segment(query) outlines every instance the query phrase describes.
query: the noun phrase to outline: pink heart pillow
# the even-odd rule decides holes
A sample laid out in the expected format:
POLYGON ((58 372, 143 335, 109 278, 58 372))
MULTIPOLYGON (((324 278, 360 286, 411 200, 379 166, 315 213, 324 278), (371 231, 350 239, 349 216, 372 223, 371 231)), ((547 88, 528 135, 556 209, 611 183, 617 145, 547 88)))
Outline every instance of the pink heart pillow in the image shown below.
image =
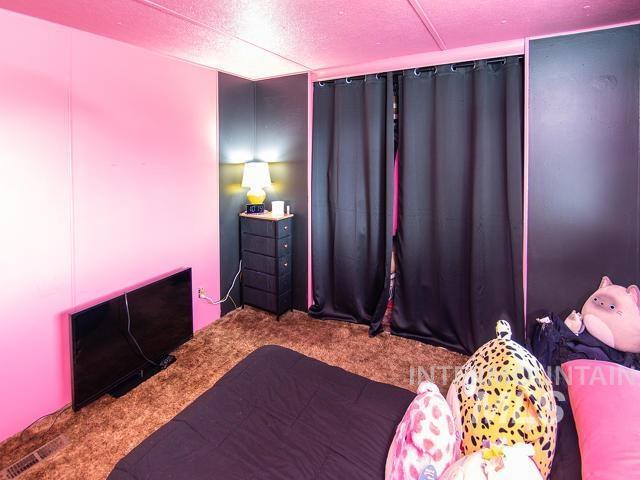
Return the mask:
POLYGON ((582 479, 587 480, 604 480, 623 479, 635 477, 640 471, 640 378, 640 372, 609 362, 589 360, 575 360, 563 364, 562 369, 567 379, 571 407, 574 415, 577 430, 582 461, 582 479))
POLYGON ((409 406, 402 420, 398 426, 388 454, 385 475, 385 480, 418 480, 425 471, 425 478, 438 478, 454 460, 454 453, 459 447, 455 434, 453 419, 449 406, 435 384, 428 382, 422 382, 418 388, 418 394, 409 406))

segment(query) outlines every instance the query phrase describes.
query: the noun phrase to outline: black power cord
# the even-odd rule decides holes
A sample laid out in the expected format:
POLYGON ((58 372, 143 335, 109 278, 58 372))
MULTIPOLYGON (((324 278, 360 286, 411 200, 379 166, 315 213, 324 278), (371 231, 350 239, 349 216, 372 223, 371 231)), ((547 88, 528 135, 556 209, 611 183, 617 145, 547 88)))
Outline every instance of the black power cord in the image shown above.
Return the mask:
POLYGON ((45 432, 40 435, 46 436, 56 423, 58 419, 61 415, 68 407, 66 404, 65 406, 54 412, 44 415, 35 420, 21 431, 19 435, 20 440, 22 440, 25 433, 29 429, 41 420, 42 420, 48 417, 55 416, 52 422, 45 432))
POLYGON ((137 348, 142 357, 148 362, 157 367, 163 369, 167 367, 168 365, 162 363, 158 363, 154 361, 147 357, 139 345, 137 341, 131 331, 131 321, 128 300, 126 291, 124 295, 125 299, 125 302, 127 318, 127 332, 129 336, 137 348))

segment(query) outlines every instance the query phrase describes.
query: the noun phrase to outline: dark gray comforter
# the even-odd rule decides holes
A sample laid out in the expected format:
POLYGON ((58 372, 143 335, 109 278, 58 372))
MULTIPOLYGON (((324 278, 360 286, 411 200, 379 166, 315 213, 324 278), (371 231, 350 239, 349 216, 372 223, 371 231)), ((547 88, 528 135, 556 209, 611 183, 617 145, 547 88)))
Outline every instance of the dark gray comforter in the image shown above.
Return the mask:
POLYGON ((233 368, 210 389, 173 419, 149 437, 118 463, 108 478, 112 480, 219 479, 266 479, 363 480, 384 479, 384 468, 387 452, 396 427, 414 396, 412 392, 393 386, 375 382, 278 346, 266 346, 255 351, 233 368))

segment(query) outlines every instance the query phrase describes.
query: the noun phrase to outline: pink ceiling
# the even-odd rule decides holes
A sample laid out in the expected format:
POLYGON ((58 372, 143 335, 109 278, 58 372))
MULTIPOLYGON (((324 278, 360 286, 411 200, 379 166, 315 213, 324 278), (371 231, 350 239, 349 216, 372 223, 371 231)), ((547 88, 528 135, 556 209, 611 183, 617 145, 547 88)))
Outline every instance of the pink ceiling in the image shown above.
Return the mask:
POLYGON ((449 0, 416 0, 423 8, 426 15, 433 23, 448 49, 478 44, 563 32, 619 23, 640 19, 640 0, 465 0, 461 1, 449 0))
POLYGON ((249 78, 260 78, 376 61, 383 59, 612 24, 640 19, 640 0, 0 0, 0 7, 102 35, 166 54, 249 78))

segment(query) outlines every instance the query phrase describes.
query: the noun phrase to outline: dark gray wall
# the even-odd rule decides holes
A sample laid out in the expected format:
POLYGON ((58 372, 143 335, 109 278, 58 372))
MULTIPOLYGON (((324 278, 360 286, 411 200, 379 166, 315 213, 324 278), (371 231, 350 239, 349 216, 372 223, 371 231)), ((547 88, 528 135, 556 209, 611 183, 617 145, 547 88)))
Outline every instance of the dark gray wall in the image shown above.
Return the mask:
POLYGON ((596 289, 602 275, 609 275, 615 283, 626 285, 640 281, 640 252, 639 117, 640 27, 635 26, 532 41, 529 48, 530 88, 528 299, 528 325, 545 308, 563 314, 580 308, 590 293, 596 289))
MULTIPOLYGON (((238 214, 244 210, 246 203, 246 189, 241 188, 243 162, 253 159, 255 140, 255 87, 254 82, 226 74, 220 73, 218 82, 219 122, 219 216, 220 238, 220 283, 221 297, 227 292, 238 269, 240 257, 239 246, 239 223, 238 214)), ((231 295, 237 303, 240 299, 240 289, 237 281, 231 295)), ((221 306, 223 315, 233 309, 233 302, 227 302, 221 306)))
MULTIPOLYGON (((293 265, 294 309, 307 310, 307 208, 308 202, 307 169, 307 75, 298 75, 254 82, 221 73, 219 77, 219 118, 220 174, 219 178, 221 290, 223 296, 231 284, 239 264, 239 229, 238 214, 244 210, 246 205, 246 189, 240 187, 244 162, 253 159, 269 161, 273 186, 267 192, 265 207, 269 209, 272 200, 284 200, 296 216, 294 220, 294 260, 293 265)), ((240 299, 240 291, 237 285, 231 293, 236 302, 240 299)), ((233 304, 229 302, 222 306, 223 314, 233 309, 233 304)))
POLYGON ((293 269, 293 296, 294 308, 307 311, 307 283, 308 227, 307 220, 308 198, 307 168, 308 164, 307 136, 308 92, 307 75, 303 74, 260 81, 256 83, 256 159, 270 161, 270 171, 273 185, 271 189, 267 189, 266 207, 270 209, 270 202, 274 200, 284 200, 286 205, 291 205, 291 212, 295 214, 293 241, 294 248, 293 269))

